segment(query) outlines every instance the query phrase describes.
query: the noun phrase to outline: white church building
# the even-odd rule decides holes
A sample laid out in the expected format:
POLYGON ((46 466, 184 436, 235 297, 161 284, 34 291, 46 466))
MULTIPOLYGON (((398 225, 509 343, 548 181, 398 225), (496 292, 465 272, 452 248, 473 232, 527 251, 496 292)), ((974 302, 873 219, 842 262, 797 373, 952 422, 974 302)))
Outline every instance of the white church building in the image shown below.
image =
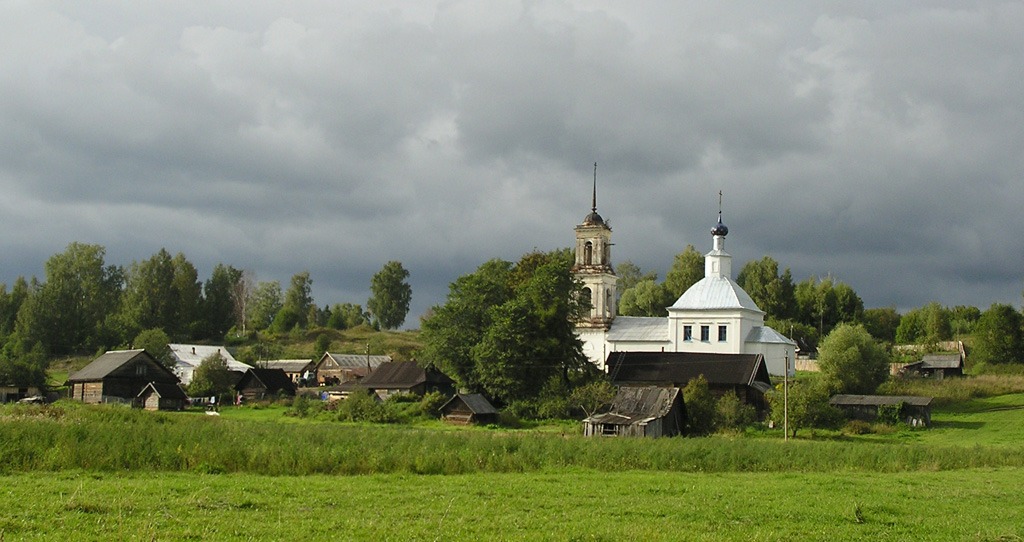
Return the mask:
POLYGON ((596 211, 596 185, 592 211, 576 229, 576 242, 574 274, 584 285, 584 294, 590 297, 592 307, 589 316, 576 323, 576 331, 582 342, 584 354, 602 371, 610 355, 616 352, 686 352, 742 354, 762 354, 770 375, 783 376, 788 363, 790 377, 794 375, 796 343, 764 324, 764 313, 749 296, 731 277, 731 256, 725 252, 725 240, 729 229, 723 224, 720 210, 718 222, 711 231, 713 242, 712 250, 705 255, 705 277, 689 288, 668 309, 668 317, 635 317, 617 316, 616 289, 617 278, 610 262, 611 229, 596 211))

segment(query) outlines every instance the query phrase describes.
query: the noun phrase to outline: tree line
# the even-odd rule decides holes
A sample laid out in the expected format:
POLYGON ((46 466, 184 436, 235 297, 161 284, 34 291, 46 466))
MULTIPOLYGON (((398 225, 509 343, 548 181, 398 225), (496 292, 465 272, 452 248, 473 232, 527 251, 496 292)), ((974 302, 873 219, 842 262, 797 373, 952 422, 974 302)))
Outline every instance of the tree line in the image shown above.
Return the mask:
POLYGON ((52 256, 44 264, 45 280, 17 278, 9 290, 6 284, 0 284, 0 381, 44 383, 46 359, 54 356, 96 353, 110 348, 131 346, 142 333, 159 328, 172 342, 222 341, 229 332, 246 335, 259 331, 281 332, 318 327, 346 329, 365 324, 386 329, 398 328, 406 318, 412 291, 406 280, 409 274, 398 261, 388 262, 371 280, 371 294, 366 311, 360 304, 342 303, 320 307, 313 300, 311 274, 306 270, 294 275, 285 291, 278 281, 257 282, 253 272, 218 263, 207 280, 200 281, 196 268, 181 252, 173 256, 165 249, 126 267, 106 264, 104 246, 73 242, 63 252, 52 256))

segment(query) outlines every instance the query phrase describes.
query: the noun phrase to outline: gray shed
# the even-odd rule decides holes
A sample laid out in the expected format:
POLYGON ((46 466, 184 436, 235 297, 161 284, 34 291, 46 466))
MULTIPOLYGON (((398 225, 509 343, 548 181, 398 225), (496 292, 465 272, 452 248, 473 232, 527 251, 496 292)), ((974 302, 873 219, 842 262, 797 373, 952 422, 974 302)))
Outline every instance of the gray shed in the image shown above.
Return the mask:
POLYGON ((467 394, 459 393, 454 396, 441 407, 442 419, 455 424, 466 425, 471 423, 480 424, 498 423, 498 412, 490 402, 481 394, 467 394))
POLYGON ((868 421, 873 421, 877 419, 879 407, 883 405, 900 405, 899 420, 912 426, 931 426, 930 406, 933 397, 911 396, 852 395, 834 395, 829 404, 842 410, 848 417, 868 421))
POLYGON ((677 387, 663 387, 649 386, 639 387, 623 386, 618 390, 610 411, 606 413, 593 415, 583 420, 585 436, 623 436, 646 437, 672 436, 682 434, 685 425, 686 413, 681 390, 677 387))

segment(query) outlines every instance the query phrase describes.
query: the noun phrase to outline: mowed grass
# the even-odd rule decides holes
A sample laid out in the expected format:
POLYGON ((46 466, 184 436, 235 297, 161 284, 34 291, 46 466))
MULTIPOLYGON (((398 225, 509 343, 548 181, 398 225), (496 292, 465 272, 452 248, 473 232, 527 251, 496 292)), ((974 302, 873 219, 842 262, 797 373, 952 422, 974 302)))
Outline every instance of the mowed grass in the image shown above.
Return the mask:
POLYGON ((574 469, 516 474, 491 473, 445 476, 396 474, 340 477, 332 476, 273 477, 254 475, 28 473, 5 476, 0 494, 0 539, 131 540, 740 540, 1018 540, 1024 537, 1024 470, 1016 468, 882 474, 868 473, 740 473, 600 472, 574 469))

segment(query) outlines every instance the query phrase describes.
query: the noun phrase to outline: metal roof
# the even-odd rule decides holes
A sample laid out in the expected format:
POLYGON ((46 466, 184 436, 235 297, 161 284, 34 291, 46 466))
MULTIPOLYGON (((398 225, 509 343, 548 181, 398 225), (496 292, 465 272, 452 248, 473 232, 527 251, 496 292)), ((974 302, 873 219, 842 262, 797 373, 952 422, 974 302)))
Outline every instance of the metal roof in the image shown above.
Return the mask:
POLYGON ((490 402, 482 394, 468 394, 458 393, 441 407, 443 409, 456 400, 463 402, 473 413, 478 415, 485 414, 497 414, 498 412, 490 402))
POLYGON ((729 277, 705 277, 689 288, 669 309, 674 310, 705 310, 742 309, 763 313, 749 295, 729 277))
POLYGON ((830 405, 837 406, 841 405, 856 406, 864 406, 897 405, 901 403, 916 406, 927 406, 932 402, 932 397, 914 396, 856 395, 847 395, 842 394, 833 396, 830 400, 830 405))
POLYGON ((951 353, 949 354, 928 354, 923 356, 921 361, 923 369, 957 369, 962 367, 963 363, 960 353, 951 353))
POLYGON ((215 354, 219 354, 225 361, 229 370, 239 372, 243 372, 250 368, 250 365, 237 361, 225 347, 213 345, 175 344, 168 344, 174 358, 177 363, 197 368, 203 360, 215 354))
POLYGON ((789 344, 795 346, 795 342, 784 336, 770 327, 766 326, 758 326, 751 329, 745 341, 747 343, 760 343, 783 344, 789 344))
POLYGON ((143 348, 133 350, 124 350, 108 351, 78 371, 68 377, 69 381, 101 380, 119 368, 141 356, 148 360, 150 364, 159 367, 173 377, 171 372, 158 363, 143 348))
POLYGON ((444 374, 432 369, 425 369, 419 366, 417 362, 411 361, 403 362, 387 362, 382 364, 368 375, 359 381, 359 386, 371 389, 402 389, 411 388, 422 383, 429 383, 452 384, 452 380, 444 374))
POLYGON ((312 368, 313 364, 310 360, 306 359, 272 360, 263 362, 264 367, 268 369, 280 369, 289 373, 298 373, 302 372, 308 368, 312 368))
POLYGON ((369 362, 370 368, 375 368, 384 363, 392 361, 389 355, 372 355, 368 356, 361 354, 342 354, 326 352, 322 357, 318 366, 324 361, 324 358, 328 357, 332 359, 337 363, 339 367, 350 367, 354 368, 361 367, 365 368, 369 362))
POLYGON ((613 320, 606 339, 611 342, 628 342, 632 341, 645 342, 667 342, 669 331, 668 319, 661 317, 637 317, 619 316, 613 320))

